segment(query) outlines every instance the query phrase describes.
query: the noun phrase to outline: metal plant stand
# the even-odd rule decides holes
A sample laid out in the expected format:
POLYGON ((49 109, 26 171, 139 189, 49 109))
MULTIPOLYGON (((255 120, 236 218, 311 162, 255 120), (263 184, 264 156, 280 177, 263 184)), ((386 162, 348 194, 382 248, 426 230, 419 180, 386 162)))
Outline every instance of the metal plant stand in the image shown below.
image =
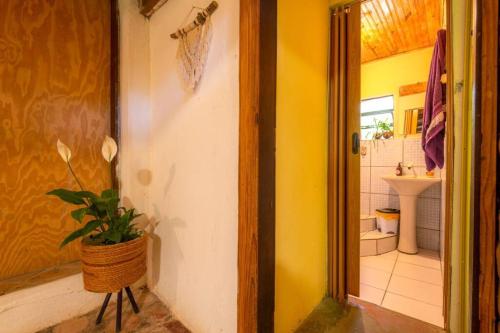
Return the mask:
MULTIPOLYGON (((122 295, 123 289, 120 289, 117 294, 116 317, 116 327, 115 331, 120 333, 121 329, 122 304, 122 295)), ((96 321, 96 325, 100 324, 111 297, 113 293, 107 293, 97 318, 96 321)), ((124 287, 131 305, 135 314, 139 313, 139 308, 135 300, 132 292, 130 287, 124 287)))

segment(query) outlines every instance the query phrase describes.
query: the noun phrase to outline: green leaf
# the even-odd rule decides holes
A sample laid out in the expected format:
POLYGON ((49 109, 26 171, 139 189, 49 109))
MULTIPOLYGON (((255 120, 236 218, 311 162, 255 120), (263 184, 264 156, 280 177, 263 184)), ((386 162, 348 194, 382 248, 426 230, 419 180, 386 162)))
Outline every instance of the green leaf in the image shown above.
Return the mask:
POLYGON ((105 211, 106 206, 104 204, 103 208, 99 208, 97 204, 95 203, 94 203, 89 207, 89 211, 88 214, 93 216, 97 218, 102 218, 106 216, 106 209, 105 211))
POLYGON ((122 223, 126 225, 130 224, 129 223, 133 218, 133 209, 126 211, 125 212, 120 218, 120 223, 122 223))
POLYGON ((108 244, 119 243, 122 241, 122 234, 119 232, 115 230, 105 230, 107 231, 101 233, 96 236, 96 238, 104 240, 104 242, 108 244))
POLYGON ((79 205, 80 204, 85 204, 84 200, 79 196, 76 194, 77 192, 64 189, 55 189, 55 190, 48 192, 47 195, 53 195, 58 197, 62 200, 66 202, 79 205))
POLYGON ((82 228, 77 230, 72 233, 67 237, 64 239, 60 246, 60 248, 64 247, 66 244, 80 237, 82 237, 86 235, 94 230, 102 224, 102 221, 97 220, 93 220, 89 222, 82 228))
POLYGON ((112 189, 109 189, 102 191, 101 196, 103 198, 118 198, 118 192, 116 190, 112 189))
POLYGON ((97 196, 95 193, 88 191, 79 191, 74 193, 83 199, 84 198, 86 198, 92 200, 98 198, 98 194, 97 196))
POLYGON ((97 206, 97 208, 102 211, 107 211, 109 215, 114 215, 115 213, 118 209, 119 197, 117 196, 108 196, 109 194, 108 192, 104 197, 98 198, 92 201, 97 206))
POLYGON ((110 240, 116 243, 120 243, 122 239, 122 234, 120 232, 116 231, 113 231, 106 237, 110 240))
POLYGON ((97 197, 94 201, 93 199, 93 204, 97 209, 98 210, 102 212, 105 212, 107 207, 107 200, 97 197))
POLYGON ((86 214, 89 213, 89 208, 85 207, 82 208, 74 210, 71 212, 71 216, 80 223, 81 223, 86 214))

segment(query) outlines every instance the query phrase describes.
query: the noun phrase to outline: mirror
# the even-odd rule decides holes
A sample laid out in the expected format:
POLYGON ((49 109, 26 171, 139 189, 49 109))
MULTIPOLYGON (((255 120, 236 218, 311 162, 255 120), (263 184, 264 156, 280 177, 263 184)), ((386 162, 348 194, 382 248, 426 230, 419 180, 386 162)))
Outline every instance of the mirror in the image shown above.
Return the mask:
POLYGON ((424 108, 414 108, 405 110, 404 115, 404 136, 413 135, 422 133, 423 112, 424 108))

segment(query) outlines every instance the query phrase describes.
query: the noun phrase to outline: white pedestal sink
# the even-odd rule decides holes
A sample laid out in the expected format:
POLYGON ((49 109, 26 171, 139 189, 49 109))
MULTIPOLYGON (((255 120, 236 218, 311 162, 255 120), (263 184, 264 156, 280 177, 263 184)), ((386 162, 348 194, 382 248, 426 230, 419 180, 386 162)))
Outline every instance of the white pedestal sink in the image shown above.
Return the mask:
POLYGON ((400 226, 398 250, 405 253, 412 254, 416 254, 418 250, 416 238, 416 214, 417 196, 432 185, 436 184, 441 182, 442 179, 424 176, 401 176, 390 175, 381 177, 399 194, 401 215, 400 216, 400 226))

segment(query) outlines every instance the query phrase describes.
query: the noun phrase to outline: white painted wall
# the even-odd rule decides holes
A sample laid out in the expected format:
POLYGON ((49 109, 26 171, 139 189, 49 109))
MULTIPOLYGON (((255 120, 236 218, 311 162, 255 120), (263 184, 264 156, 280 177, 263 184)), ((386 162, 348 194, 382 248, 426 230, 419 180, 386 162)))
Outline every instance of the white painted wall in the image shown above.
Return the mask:
POLYGON ((120 26, 120 120, 121 132, 118 171, 121 188, 121 194, 126 204, 136 207, 140 212, 149 213, 149 187, 152 183, 150 168, 151 115, 150 100, 150 64, 149 41, 149 22, 139 12, 136 0, 120 0, 119 4, 120 26))
POLYGON ((201 84, 195 93, 184 92, 178 76, 176 58, 177 42, 168 35, 178 29, 193 5, 202 7, 207 5, 209 1, 169 1, 155 13, 145 28, 143 19, 129 11, 136 4, 136 0, 121 0, 121 52, 122 140, 121 174, 123 192, 134 206, 141 208, 156 226, 152 235, 152 259, 148 282, 151 288, 171 309, 180 320, 194 332, 236 332, 237 267, 238 127, 239 1, 219 0, 219 8, 213 17, 213 36, 206 68, 201 84))

